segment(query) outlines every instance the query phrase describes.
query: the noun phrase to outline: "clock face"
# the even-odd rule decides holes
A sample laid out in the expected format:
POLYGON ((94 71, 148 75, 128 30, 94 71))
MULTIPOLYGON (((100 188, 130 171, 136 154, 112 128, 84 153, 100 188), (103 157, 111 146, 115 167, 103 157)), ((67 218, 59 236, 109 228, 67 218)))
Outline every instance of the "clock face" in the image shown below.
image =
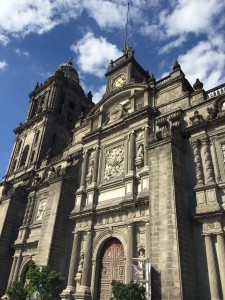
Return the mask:
POLYGON ((125 76, 123 75, 118 76, 114 81, 113 84, 113 88, 116 89, 121 87, 125 84, 126 80, 125 76))

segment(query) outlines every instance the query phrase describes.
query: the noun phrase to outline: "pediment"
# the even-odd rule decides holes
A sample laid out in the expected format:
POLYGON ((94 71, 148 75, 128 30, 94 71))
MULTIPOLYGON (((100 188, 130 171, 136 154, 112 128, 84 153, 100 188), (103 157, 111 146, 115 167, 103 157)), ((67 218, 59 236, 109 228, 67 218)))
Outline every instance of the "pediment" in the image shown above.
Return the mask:
MULTIPOLYGON (((134 101, 136 94, 140 93, 147 87, 142 84, 135 84, 131 86, 133 87, 122 89, 112 94, 108 97, 103 97, 101 101, 92 109, 88 115, 88 119, 93 119, 93 122, 98 119, 100 114, 101 116, 102 122, 101 122, 103 126, 114 122, 119 120, 128 115, 133 111, 134 107, 134 101)), ((97 125, 93 127, 97 127, 97 125)))

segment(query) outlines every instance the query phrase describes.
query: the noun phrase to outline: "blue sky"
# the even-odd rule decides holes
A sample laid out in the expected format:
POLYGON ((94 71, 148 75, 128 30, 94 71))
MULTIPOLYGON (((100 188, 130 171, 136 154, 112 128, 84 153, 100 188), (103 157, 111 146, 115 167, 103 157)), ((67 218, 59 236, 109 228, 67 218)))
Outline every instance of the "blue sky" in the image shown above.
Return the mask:
MULTIPOLYGON (((105 80, 104 75, 109 61, 120 56, 124 43, 124 27, 126 22, 127 0, 5 0, 1 0, 0 19, 0 98, 1 104, 0 139, 1 143, 0 154, 0 177, 4 176, 11 152, 14 140, 13 129, 17 127, 20 122, 25 120, 29 102, 29 94, 34 88, 36 82, 44 82, 55 70, 59 64, 68 61, 71 56, 75 67, 78 70, 83 87, 86 92, 92 90, 95 103, 99 101, 104 91, 105 80)), ((206 90, 225 82, 225 0, 134 0, 129 2, 130 6, 128 37, 128 44, 135 49, 135 56, 141 65, 158 79, 168 74, 172 69, 173 61, 177 58, 191 85, 198 77, 203 83, 206 90)))

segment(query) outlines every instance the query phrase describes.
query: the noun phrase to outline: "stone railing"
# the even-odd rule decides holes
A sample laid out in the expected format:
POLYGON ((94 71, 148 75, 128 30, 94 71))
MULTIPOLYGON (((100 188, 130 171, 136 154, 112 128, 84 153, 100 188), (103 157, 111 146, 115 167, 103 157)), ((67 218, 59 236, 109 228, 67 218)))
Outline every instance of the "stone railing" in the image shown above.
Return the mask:
POLYGON ((59 155, 52 158, 51 161, 52 164, 57 162, 61 160, 63 158, 63 154, 59 154, 59 155))
POLYGON ((170 81, 171 77, 170 79, 170 75, 166 77, 165 77, 158 81, 157 80, 156 87, 159 87, 163 85, 169 81, 170 81))
POLYGON ((211 98, 220 96, 221 94, 225 94, 225 84, 223 84, 217 87, 207 91, 206 94, 207 92, 207 98, 209 99, 211 98))

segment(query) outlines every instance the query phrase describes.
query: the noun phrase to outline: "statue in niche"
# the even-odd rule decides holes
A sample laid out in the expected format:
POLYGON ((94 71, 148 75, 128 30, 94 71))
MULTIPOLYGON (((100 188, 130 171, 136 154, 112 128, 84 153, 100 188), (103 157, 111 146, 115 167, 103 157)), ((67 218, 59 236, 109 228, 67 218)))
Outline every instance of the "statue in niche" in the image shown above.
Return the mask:
POLYGON ((54 174, 55 170, 55 169, 56 168, 52 167, 48 170, 47 177, 48 179, 52 178, 54 174))
POLYGON ((38 221, 42 220, 45 212, 47 202, 46 201, 45 199, 43 202, 42 200, 39 204, 37 213, 36 217, 36 221, 38 221))
POLYGON ((84 258, 84 254, 85 253, 81 252, 79 265, 78 267, 78 271, 76 275, 75 279, 79 286, 80 285, 81 285, 82 276, 83 270, 84 258))
POLYGON ((142 168, 144 160, 144 148, 143 144, 140 144, 137 149, 137 153, 135 161, 135 165, 136 165, 138 169, 142 168))
POLYGON ((144 156, 144 149, 143 144, 141 144, 138 146, 137 157, 135 158, 142 158, 143 160, 144 156))
POLYGON ((138 261, 138 265, 140 273, 140 279, 142 280, 144 279, 144 275, 145 261, 145 251, 142 247, 139 251, 138 261))
POLYGON ((35 174, 33 181, 33 185, 35 185, 39 183, 41 179, 42 178, 38 175, 40 174, 35 174))
POLYGON ((86 179, 88 184, 91 184, 93 176, 94 164, 93 160, 92 162, 90 162, 88 173, 86 179))

